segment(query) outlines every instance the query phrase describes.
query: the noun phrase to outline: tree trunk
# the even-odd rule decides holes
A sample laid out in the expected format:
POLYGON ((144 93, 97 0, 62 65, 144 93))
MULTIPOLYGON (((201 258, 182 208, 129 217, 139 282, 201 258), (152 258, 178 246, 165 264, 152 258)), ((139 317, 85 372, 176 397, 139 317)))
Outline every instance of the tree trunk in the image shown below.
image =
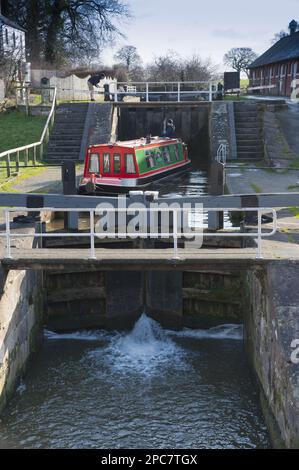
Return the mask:
POLYGON ((55 0, 50 12, 50 20, 48 24, 46 35, 45 46, 45 59, 49 64, 53 64, 57 61, 58 55, 58 41, 59 33, 63 28, 62 12, 64 11, 66 5, 65 0, 55 0))
POLYGON ((41 4, 40 0, 29 0, 27 8, 26 29, 27 30, 26 39, 27 50, 30 51, 30 60, 33 65, 39 66, 41 59, 42 44, 42 40, 40 32, 40 28, 42 12, 41 4))

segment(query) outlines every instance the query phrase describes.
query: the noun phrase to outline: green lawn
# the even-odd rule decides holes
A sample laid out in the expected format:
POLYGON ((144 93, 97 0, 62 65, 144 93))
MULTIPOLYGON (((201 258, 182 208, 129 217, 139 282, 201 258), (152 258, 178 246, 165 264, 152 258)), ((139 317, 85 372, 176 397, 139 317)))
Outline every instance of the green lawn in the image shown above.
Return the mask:
POLYGON ((245 88, 245 87, 249 86, 249 79, 242 79, 241 78, 240 83, 241 88, 245 88))
POLYGON ((46 121, 45 117, 26 116, 26 115, 18 112, 0 113, 0 153, 6 150, 19 147, 39 141, 41 135, 46 121))

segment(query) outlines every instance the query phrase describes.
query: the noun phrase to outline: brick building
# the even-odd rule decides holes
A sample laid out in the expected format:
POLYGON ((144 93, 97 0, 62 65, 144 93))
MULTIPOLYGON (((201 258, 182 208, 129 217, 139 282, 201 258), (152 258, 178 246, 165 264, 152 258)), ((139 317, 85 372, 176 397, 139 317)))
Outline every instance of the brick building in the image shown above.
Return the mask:
POLYGON ((249 66, 250 76, 250 87, 266 87, 256 91, 263 94, 279 96, 290 96, 294 88, 298 87, 295 80, 299 80, 299 24, 293 19, 289 25, 289 34, 283 37, 249 66))

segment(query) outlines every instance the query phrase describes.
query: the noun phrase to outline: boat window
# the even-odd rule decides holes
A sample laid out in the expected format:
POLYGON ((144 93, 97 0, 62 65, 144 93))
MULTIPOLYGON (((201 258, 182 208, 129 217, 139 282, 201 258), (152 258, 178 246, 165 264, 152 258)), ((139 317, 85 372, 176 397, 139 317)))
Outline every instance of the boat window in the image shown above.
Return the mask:
POLYGON ((103 173, 110 173, 110 154, 108 153, 104 153, 103 156, 103 173))
POLYGON ((125 172, 129 174, 133 174, 136 173, 134 158, 134 155, 132 154, 125 154, 125 172))
POLYGON ((119 154, 114 154, 114 158, 113 156, 114 162, 114 173, 120 173, 121 171, 121 155, 119 154))
POLYGON ((153 168, 155 166, 155 162, 152 155, 148 156, 146 158, 147 167, 149 168, 153 168))
POLYGON ((151 152, 148 150, 145 151, 145 152, 147 168, 151 168, 155 167, 155 161, 153 156, 153 152, 151 152))
POLYGON ((164 147, 163 152, 163 156, 165 163, 169 163, 171 161, 170 156, 170 151, 169 147, 164 147))
POLYGON ((180 160, 180 156, 179 151, 177 143, 174 147, 175 157, 178 162, 180 160))
POLYGON ((92 173, 99 173, 99 155, 97 154, 90 154, 89 161, 89 172, 92 173))

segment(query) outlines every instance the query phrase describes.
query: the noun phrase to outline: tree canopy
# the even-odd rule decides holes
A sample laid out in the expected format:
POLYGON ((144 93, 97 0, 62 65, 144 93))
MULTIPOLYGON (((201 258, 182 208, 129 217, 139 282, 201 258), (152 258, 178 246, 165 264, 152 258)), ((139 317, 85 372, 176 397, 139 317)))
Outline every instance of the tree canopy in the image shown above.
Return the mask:
POLYGON ((141 62, 141 58, 139 55, 135 46, 131 45, 125 45, 118 50, 114 56, 114 59, 118 61, 127 68, 129 72, 132 67, 133 66, 140 65, 142 61, 141 62))
POLYGON ((248 76, 248 67, 258 56, 251 48, 243 47, 241 48, 233 48, 225 54, 224 59, 224 64, 229 66, 233 69, 239 72, 245 72, 248 76))
POLYGON ((148 65, 146 69, 146 76, 151 81, 207 81, 215 77, 217 66, 213 65, 210 59, 203 60, 201 57, 195 54, 190 57, 181 58, 179 54, 170 50, 164 55, 156 57, 153 62, 148 65))
POLYGON ((68 62, 74 62, 83 57, 96 57, 105 44, 110 43, 118 36, 122 35, 120 28, 120 22, 129 17, 130 13, 127 3, 123 0, 5 0, 2 5, 4 14, 24 27, 27 31, 27 41, 30 58, 33 63, 43 61, 55 65, 68 62))

